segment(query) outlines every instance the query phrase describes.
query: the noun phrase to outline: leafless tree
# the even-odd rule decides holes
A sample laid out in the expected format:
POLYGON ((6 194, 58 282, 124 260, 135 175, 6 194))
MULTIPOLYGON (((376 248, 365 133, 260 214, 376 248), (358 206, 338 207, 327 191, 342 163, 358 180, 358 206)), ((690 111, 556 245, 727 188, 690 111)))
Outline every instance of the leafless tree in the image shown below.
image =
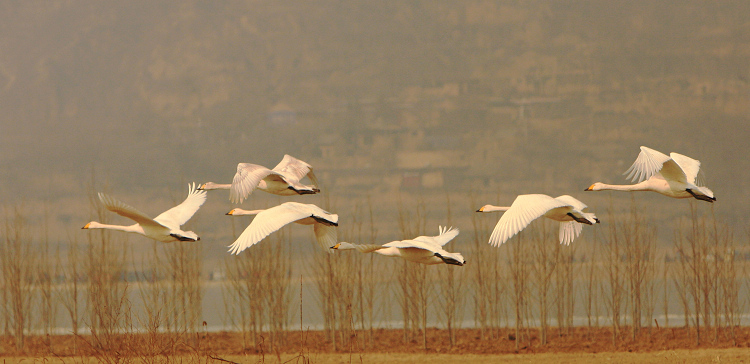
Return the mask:
POLYGON ((529 315, 530 302, 528 297, 530 288, 528 280, 530 267, 529 262, 531 258, 530 250, 527 246, 528 242, 525 236, 528 232, 521 231, 516 238, 504 243, 510 251, 511 258, 509 262, 510 273, 513 290, 512 294, 515 311, 515 345, 517 349, 520 347, 520 342, 529 337, 524 332, 529 315))
MULTIPOLYGON (((102 357, 111 358, 121 349, 122 342, 117 340, 117 335, 130 328, 130 303, 127 297, 128 285, 122 281, 125 271, 124 267, 127 260, 127 252, 124 248, 126 236, 122 234, 116 235, 118 240, 114 238, 112 232, 105 230, 94 230, 86 233, 88 244, 85 258, 84 269, 87 279, 86 319, 91 332, 91 339, 90 346, 100 351, 102 357)), ((98 220, 106 223, 108 216, 105 209, 98 203, 94 193, 90 193, 90 204, 96 213, 98 220)))
MULTIPOLYGON (((546 221, 542 221, 532 229, 527 229, 527 236, 530 236, 529 243, 529 247, 532 251, 533 263, 531 269, 531 282, 535 289, 540 326, 540 339, 541 345, 546 345, 548 340, 547 336, 549 324, 550 295, 552 282, 552 277, 557 268, 557 264, 559 260, 555 258, 555 252, 560 249, 548 239, 548 231, 549 223, 546 221)), ((558 295, 557 300, 562 300, 558 295)))
POLYGON ((607 221, 609 221, 606 241, 604 245, 605 251, 604 261, 608 292, 604 297, 612 324, 612 336, 613 344, 616 344, 621 328, 621 318, 623 301, 625 298, 625 284, 624 277, 626 273, 626 268, 622 256, 624 252, 623 243, 618 229, 621 225, 618 221, 613 212, 613 208, 611 205, 608 210, 608 216, 607 221))
POLYGON ((32 322, 33 303, 34 299, 33 285, 36 278, 36 255, 32 243, 32 239, 27 229, 28 224, 17 207, 10 212, 10 216, 6 215, 4 224, 2 245, 0 247, 0 265, 2 265, 3 288, 2 292, 3 300, 3 315, 9 328, 17 350, 24 350, 26 336, 32 322))
MULTIPOLYGON (((79 332, 79 324, 80 320, 79 315, 81 309, 79 299, 80 290, 79 283, 81 279, 79 252, 78 242, 74 237, 68 241, 64 264, 61 255, 58 250, 57 260, 58 276, 63 277, 63 282, 56 292, 59 301, 67 312, 71 322, 72 331, 74 336, 78 336, 79 332)), ((74 342, 74 353, 77 353, 77 339, 74 342)))

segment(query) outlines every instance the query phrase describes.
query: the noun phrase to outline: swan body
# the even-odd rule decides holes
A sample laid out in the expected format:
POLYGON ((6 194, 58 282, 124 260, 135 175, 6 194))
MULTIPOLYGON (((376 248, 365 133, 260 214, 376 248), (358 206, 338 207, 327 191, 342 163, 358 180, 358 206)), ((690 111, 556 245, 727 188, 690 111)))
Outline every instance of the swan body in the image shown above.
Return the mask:
POLYGON ((275 167, 271 169, 259 165, 247 163, 239 163, 232 184, 220 184, 212 182, 207 182, 200 186, 200 190, 230 189, 230 200, 234 203, 242 203, 256 188, 269 193, 285 196, 308 194, 314 194, 319 192, 318 183, 311 166, 305 162, 286 154, 281 162, 275 167), (300 180, 307 176, 313 184, 312 186, 303 185, 300 180))
POLYGON ((340 250, 356 250, 363 253, 375 253, 391 257, 399 257, 408 261, 429 265, 438 264, 442 263, 461 266, 465 264, 465 260, 461 254, 448 252, 443 249, 443 246, 454 238, 459 234, 459 230, 440 226, 438 236, 420 236, 411 240, 394 241, 383 245, 369 244, 354 244, 346 242, 340 242, 331 247, 331 249, 340 250))
POLYGON ((625 173, 630 180, 637 183, 630 185, 613 185, 597 182, 588 187, 585 191, 615 190, 624 191, 653 191, 669 197, 678 198, 695 198, 699 200, 710 202, 716 201, 714 194, 710 189, 702 185, 700 175, 700 161, 691 158, 677 153, 672 152, 669 156, 645 146, 640 146, 641 151, 633 164, 625 173))
POLYGON ((294 202, 285 202, 280 205, 264 210, 246 210, 238 208, 233 209, 226 214, 235 216, 246 215, 256 215, 251 223, 229 248, 229 253, 238 254, 242 251, 259 242, 272 233, 292 222, 304 225, 313 225, 316 240, 325 250, 337 241, 338 215, 330 213, 313 204, 305 204, 294 202))
POLYGON ((202 205, 206 199, 206 192, 196 189, 195 183, 189 186, 187 198, 180 204, 164 212, 153 219, 136 209, 103 193, 98 194, 99 199, 107 209, 137 222, 130 226, 103 224, 95 221, 88 222, 82 229, 103 229, 116 230, 139 234, 155 240, 167 243, 177 241, 196 241, 201 239, 194 232, 181 230, 180 226, 186 223, 202 205))
POLYGON ((488 212, 501 211, 505 212, 496 225, 489 239, 489 244, 496 247, 504 243, 526 227, 534 220, 543 216, 560 222, 559 239, 561 244, 569 245, 581 232, 583 224, 593 225, 600 222, 594 213, 588 212, 588 207, 582 202, 568 195, 559 196, 555 198, 542 194, 518 195, 510 207, 487 205, 480 208, 477 212, 488 212))

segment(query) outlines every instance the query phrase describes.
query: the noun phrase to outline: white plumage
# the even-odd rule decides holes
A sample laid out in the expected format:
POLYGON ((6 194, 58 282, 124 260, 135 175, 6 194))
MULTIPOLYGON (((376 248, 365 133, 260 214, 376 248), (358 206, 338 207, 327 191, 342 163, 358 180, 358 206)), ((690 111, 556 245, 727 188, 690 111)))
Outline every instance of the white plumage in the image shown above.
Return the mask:
POLYGON ((230 253, 237 254, 262 240, 269 235, 290 223, 296 223, 306 225, 313 225, 316 240, 326 250, 337 241, 338 215, 330 213, 313 204, 305 204, 294 202, 287 202, 265 210, 247 210, 236 208, 226 214, 235 216, 246 215, 256 215, 251 223, 229 248, 230 253))
POLYGON ((703 185, 699 161, 678 153, 671 152, 669 156, 645 146, 640 146, 641 151, 635 161, 625 173, 632 182, 639 182, 632 185, 613 185, 597 182, 588 187, 586 191, 614 190, 627 191, 650 191, 657 192, 666 196, 676 198, 688 198, 692 197, 703 201, 712 202, 717 201, 712 191, 703 185))
POLYGON ((219 184, 212 182, 205 182, 199 189, 205 190, 230 189, 230 200, 234 203, 242 203, 256 188, 273 194, 285 196, 304 194, 314 194, 319 192, 318 183, 311 166, 307 163, 286 154, 281 162, 273 169, 269 169, 263 166, 247 163, 239 163, 232 184, 219 184), (313 184, 312 186, 304 185, 299 181, 307 176, 313 184))
POLYGON ((384 245, 366 244, 354 244, 346 242, 340 242, 330 248, 340 250, 357 250, 363 253, 369 253, 374 252, 385 256, 396 257, 400 257, 406 260, 429 265, 442 263, 461 266, 465 264, 465 260, 460 253, 454 253, 446 251, 442 247, 457 236, 460 230, 439 226, 439 236, 420 236, 414 239, 409 240, 393 241, 384 245))
POLYGON ((483 212, 506 211, 496 225, 489 240, 490 245, 499 246, 528 226, 534 220, 543 216, 560 222, 559 239, 561 244, 569 245, 580 233, 582 229, 582 224, 594 224, 599 222, 594 213, 588 212, 588 207, 580 201, 568 195, 563 195, 555 198, 542 194, 530 194, 526 195, 518 195, 510 207, 487 205, 480 208, 477 212, 483 212))
POLYGON ((196 241, 201 239, 194 232, 181 230, 180 226, 186 223, 196 212, 206 200, 206 192, 196 189, 195 183, 188 185, 189 189, 187 198, 180 204, 164 212, 153 219, 136 209, 103 193, 98 194, 100 200, 107 209, 127 218, 133 219, 137 223, 129 226, 102 224, 93 220, 85 225, 82 229, 105 229, 116 230, 140 234, 152 239, 163 242, 184 241, 196 241))

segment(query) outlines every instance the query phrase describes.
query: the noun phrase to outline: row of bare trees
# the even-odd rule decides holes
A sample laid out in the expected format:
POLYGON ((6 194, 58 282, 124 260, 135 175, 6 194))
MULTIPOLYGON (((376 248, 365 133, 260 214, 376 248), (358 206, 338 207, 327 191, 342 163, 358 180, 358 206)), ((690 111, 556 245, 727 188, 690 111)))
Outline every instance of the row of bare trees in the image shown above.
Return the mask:
MULTIPOLYGON (((283 345, 295 302, 293 267, 308 265, 306 282, 314 282, 326 336, 335 350, 357 350, 373 345, 374 329, 398 321, 405 341, 428 346, 428 326, 447 328, 450 346, 456 343, 455 331, 470 317, 483 339, 495 339, 509 327, 518 346, 538 336, 541 346, 550 341, 550 331, 561 335, 574 326, 611 327, 613 343, 629 335, 634 339, 654 325, 669 325, 670 315, 682 314, 684 325, 694 327, 698 340, 736 340, 736 328, 747 305, 746 264, 729 227, 716 219, 712 211, 691 202, 688 216, 674 228, 674 245, 667 247, 657 245, 658 232, 634 200, 628 210, 618 212, 611 205, 600 226, 589 227, 571 246, 557 244, 557 224, 541 218, 498 249, 485 244, 497 219, 476 214, 471 217, 472 227, 447 247, 468 257, 467 266, 426 266, 370 254, 315 251, 311 260, 293 254, 290 227, 269 236, 268 243, 254 246, 251 253, 227 257, 224 266, 226 281, 222 283, 227 322, 244 335, 246 348, 283 345), (294 259, 306 259, 298 265, 294 259)), ((117 340, 119 334, 145 329, 153 354, 167 351, 196 331, 202 320, 204 286, 201 244, 153 244, 151 253, 134 256, 124 235, 102 231, 87 232, 85 244, 72 239, 55 250, 47 235, 33 236, 21 210, 6 211, 0 243, 0 264, 3 288, 1 308, 5 336, 13 337, 16 348, 23 350, 25 337, 40 327, 48 337, 57 325, 59 309, 70 319, 72 331, 103 357, 142 343, 117 340), (123 279, 130 265, 142 272, 135 284, 123 279), (91 335, 82 336, 81 326, 91 335)), ((379 245, 378 230, 371 201, 357 205, 349 223, 339 229, 340 240, 379 245)), ((398 236, 408 239, 421 235, 434 235, 431 214, 421 201, 408 207, 398 206, 398 236)), ((100 221, 106 221, 108 215, 91 200, 100 221)), ((316 302, 303 302, 300 276, 300 306, 311 306, 316 302)), ((450 207, 441 222, 451 225, 450 207)))

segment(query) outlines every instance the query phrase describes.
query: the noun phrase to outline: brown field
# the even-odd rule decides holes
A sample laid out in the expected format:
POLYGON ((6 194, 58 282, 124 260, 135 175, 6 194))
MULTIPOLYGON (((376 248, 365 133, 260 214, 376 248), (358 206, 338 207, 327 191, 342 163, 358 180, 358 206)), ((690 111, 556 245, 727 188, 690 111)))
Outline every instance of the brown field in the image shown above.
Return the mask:
MULTIPOLYGON (((519 349, 515 349, 515 341, 508 338, 514 331, 507 329, 498 331, 495 338, 482 339, 478 329, 463 329, 458 332, 456 345, 449 348, 446 330, 428 329, 428 348, 423 350, 420 337, 405 343, 402 330, 376 330, 372 346, 352 345, 334 351, 331 343, 325 340, 323 331, 287 332, 284 345, 271 348, 266 341, 253 347, 244 347, 241 334, 232 332, 205 333, 185 335, 162 334, 124 335, 110 338, 101 345, 94 344, 95 339, 89 336, 37 336, 28 338, 25 353, 15 350, 12 338, 3 338, 2 362, 182 362, 219 363, 223 362, 252 363, 259 362, 288 363, 415 362, 449 363, 458 360, 465 362, 562 363, 616 362, 621 363, 663 363, 750 362, 750 328, 736 328, 736 340, 730 340, 727 332, 703 331, 701 344, 696 343, 696 330, 680 328, 644 329, 634 340, 627 328, 620 336, 617 343, 613 343, 611 328, 592 329, 578 328, 566 335, 552 329, 548 345, 539 345, 535 329, 529 330, 530 341, 519 343, 519 349)), ((361 336, 351 342, 364 342, 361 336)))

